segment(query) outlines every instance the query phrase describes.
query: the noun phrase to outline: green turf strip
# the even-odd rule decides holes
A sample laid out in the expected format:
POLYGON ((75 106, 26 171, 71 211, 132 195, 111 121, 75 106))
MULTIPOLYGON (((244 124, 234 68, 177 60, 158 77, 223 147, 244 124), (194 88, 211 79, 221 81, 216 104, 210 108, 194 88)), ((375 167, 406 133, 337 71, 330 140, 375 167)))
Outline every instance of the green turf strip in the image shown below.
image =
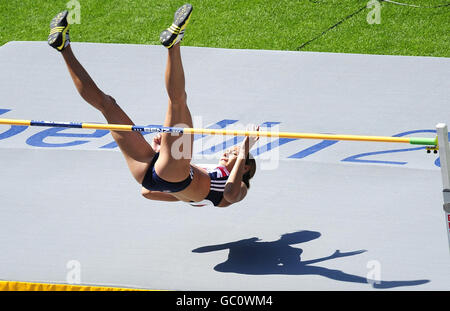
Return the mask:
MULTIPOLYGON (((207 0, 192 0, 194 11, 190 24, 187 29, 184 44, 191 46, 249 49, 288 50, 375 54, 433 56, 450 57, 450 6, 438 8, 418 8, 382 2, 380 9, 380 24, 369 24, 366 17, 375 9, 365 7, 369 1, 355 0, 233 0, 226 1, 207 0)), ((155 45, 159 44, 159 33, 172 23, 173 13, 184 1, 140 0, 78 0, 80 6, 81 24, 71 26, 71 40, 81 42, 97 42, 147 44, 155 45)), ((0 46, 9 41, 47 41, 48 23, 56 13, 66 8, 68 0, 5 0, 0 2, 0 46)), ((432 6, 450 3, 450 0, 398 0, 398 2, 422 6, 432 6)))

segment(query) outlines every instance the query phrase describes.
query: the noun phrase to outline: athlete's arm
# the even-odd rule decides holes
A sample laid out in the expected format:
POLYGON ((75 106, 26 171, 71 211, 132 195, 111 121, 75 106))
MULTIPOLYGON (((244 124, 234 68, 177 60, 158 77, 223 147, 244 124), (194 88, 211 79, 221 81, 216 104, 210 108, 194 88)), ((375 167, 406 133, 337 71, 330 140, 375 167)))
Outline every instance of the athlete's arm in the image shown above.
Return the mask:
POLYGON ((228 181, 225 186, 224 192, 223 196, 225 200, 231 204, 234 203, 238 202, 244 199, 247 193, 247 188, 245 184, 241 181, 240 183, 240 187, 235 185, 239 185, 237 181, 233 182, 228 181))
MULTIPOLYGON (((246 136, 240 148, 239 154, 235 163, 231 171, 226 184, 223 195, 224 199, 230 203, 235 203, 241 201, 245 197, 247 193, 247 189, 246 185, 242 181, 242 177, 244 173, 244 169, 246 158, 250 150, 255 143, 258 139, 258 137, 252 137, 246 136)), ((257 127, 252 130, 259 130, 259 127, 257 127)))
POLYGON ((179 201, 179 199, 178 199, 169 193, 162 192, 156 191, 151 191, 143 187, 142 186, 141 193, 143 196, 144 197, 151 200, 166 201, 170 201, 174 202, 175 201, 179 201))
POLYGON ((231 171, 225 186, 223 194, 224 199, 230 203, 235 203, 241 201, 245 196, 247 192, 247 189, 245 185, 242 181, 242 177, 244 173, 245 157, 245 148, 241 148, 237 159, 231 171))

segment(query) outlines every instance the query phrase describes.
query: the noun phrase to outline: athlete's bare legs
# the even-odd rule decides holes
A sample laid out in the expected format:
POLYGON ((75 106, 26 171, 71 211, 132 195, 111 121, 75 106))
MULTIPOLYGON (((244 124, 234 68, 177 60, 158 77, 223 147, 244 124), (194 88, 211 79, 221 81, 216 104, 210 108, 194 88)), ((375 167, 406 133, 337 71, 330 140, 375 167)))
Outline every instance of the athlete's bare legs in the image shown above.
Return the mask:
MULTIPOLYGON (((132 121, 116 102, 114 98, 104 93, 100 90, 87 72, 75 57, 69 43, 61 52, 65 61, 71 77, 78 91, 82 98, 103 114, 108 123, 113 124, 121 124, 134 125, 132 121)), ((139 184, 141 183, 152 159, 155 153, 151 147, 144 138, 141 133, 135 132, 111 131, 111 134, 125 157, 127 164, 132 174, 139 184)))
MULTIPOLYGON (((191 115, 187 105, 187 95, 185 89, 185 77, 182 62, 179 43, 168 49, 168 55, 165 76, 166 89, 169 97, 168 106, 164 126, 193 127, 191 115)), ((177 182, 186 179, 189 175, 189 167, 192 156, 192 150, 193 142, 192 135, 185 134, 181 135, 174 135, 166 133, 162 135, 160 155, 155 165, 155 170, 160 177, 171 182, 177 182)))

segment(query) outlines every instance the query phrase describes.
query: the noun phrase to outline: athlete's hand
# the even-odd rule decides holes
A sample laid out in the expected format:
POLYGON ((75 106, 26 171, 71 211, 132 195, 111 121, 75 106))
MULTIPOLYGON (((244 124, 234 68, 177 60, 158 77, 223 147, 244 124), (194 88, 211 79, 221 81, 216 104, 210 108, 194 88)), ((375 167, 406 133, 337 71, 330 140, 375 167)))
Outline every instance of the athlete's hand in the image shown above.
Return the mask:
MULTIPOLYGON (((247 136, 247 137, 249 141, 249 151, 252 148, 259 139, 259 136, 247 136)), ((248 131, 259 131, 260 127, 258 126, 253 125, 248 128, 248 131)))
MULTIPOLYGON (((259 136, 246 136, 244 140, 241 145, 241 150, 245 151, 244 153, 246 158, 248 153, 259 139, 259 136)), ((246 128, 247 131, 259 131, 259 126, 252 125, 246 128)))
POLYGON ((161 140, 162 136, 161 133, 157 133, 153 138, 151 145, 152 149, 156 152, 159 152, 160 150, 161 140))

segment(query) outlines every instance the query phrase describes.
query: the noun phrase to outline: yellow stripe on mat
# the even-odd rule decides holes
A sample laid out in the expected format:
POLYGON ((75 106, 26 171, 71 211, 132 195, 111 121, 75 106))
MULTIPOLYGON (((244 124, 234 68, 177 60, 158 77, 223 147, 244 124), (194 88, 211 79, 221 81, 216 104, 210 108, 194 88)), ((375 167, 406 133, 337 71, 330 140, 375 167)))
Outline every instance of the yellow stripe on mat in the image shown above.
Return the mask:
POLYGON ((0 291, 149 291, 144 289, 125 288, 115 287, 91 286, 80 285, 64 284, 40 283, 25 282, 9 281, 0 281, 0 291))

